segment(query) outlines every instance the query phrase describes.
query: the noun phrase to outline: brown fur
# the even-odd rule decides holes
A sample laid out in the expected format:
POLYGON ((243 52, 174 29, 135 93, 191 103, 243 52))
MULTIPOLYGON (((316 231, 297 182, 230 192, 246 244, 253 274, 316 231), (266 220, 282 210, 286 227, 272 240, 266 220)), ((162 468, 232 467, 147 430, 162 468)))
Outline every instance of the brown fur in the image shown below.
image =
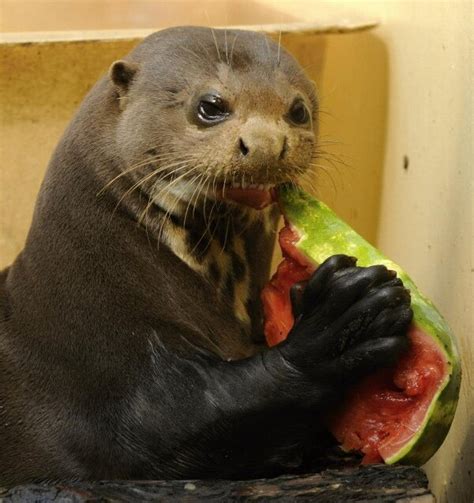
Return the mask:
MULTIPOLYGON (((268 275, 274 235, 257 212, 218 202, 204 190, 193 192, 199 180, 185 177, 174 183, 187 170, 208 177, 207 188, 220 181, 246 177, 248 181, 274 183, 292 179, 309 164, 315 144, 312 128, 294 128, 282 119, 295 94, 301 95, 311 108, 315 119, 316 103, 313 89, 294 60, 282 50, 277 62, 278 48, 258 34, 231 30, 217 32, 216 46, 209 29, 175 28, 152 35, 112 69, 110 78, 104 76, 90 92, 56 148, 40 191, 26 245, 12 266, 2 273, 1 298, 3 321, 0 330, 0 481, 7 483, 47 479, 134 476, 136 461, 119 463, 130 443, 114 440, 126 434, 116 411, 123 400, 132 400, 120 414, 136 416, 141 385, 152 373, 150 359, 157 346, 182 355, 194 354, 200 348, 224 360, 238 359, 256 352, 262 339, 259 292, 268 275), (225 93, 237 113, 227 123, 209 128, 198 127, 189 115, 200 92, 215 88, 225 93), (241 135, 246 135, 247 141, 265 141, 282 133, 288 137, 288 157, 277 164, 262 157, 241 160, 236 146, 241 135), (236 280, 234 257, 244 262, 244 275, 236 280), (186 244, 191 233, 204 237, 197 247, 186 244), (173 207, 172 185, 180 197, 173 207), (248 326, 247 316, 252 317, 252 330, 248 326), (182 168, 174 176, 169 174, 177 167, 182 168), (224 35, 230 44, 225 52, 224 35), (216 279, 208 271, 212 264, 216 279), (214 217, 208 214, 214 204, 214 217)), ((182 400, 168 391, 171 402, 182 400)), ((275 211, 266 218, 275 222, 275 211)))
POLYGON ((300 295, 297 320, 287 340, 271 349, 263 347, 259 293, 268 276, 277 214, 276 207, 260 213, 217 197, 224 182, 269 183, 292 182, 309 168, 315 149, 317 103, 312 85, 294 59, 277 45, 252 32, 187 27, 165 30, 146 39, 91 90, 56 148, 45 176, 24 250, 0 276, 0 484, 69 479, 240 477, 268 476, 288 470, 305 470, 314 450, 321 449, 324 418, 352 382, 376 368, 390 364, 406 346, 405 332, 411 319, 408 293, 385 267, 358 268, 350 257, 334 256, 320 266, 300 295), (219 92, 228 102, 229 113, 221 123, 207 126, 196 115, 202 93, 219 92), (297 121, 290 112, 296 98, 305 104, 313 120, 297 121))

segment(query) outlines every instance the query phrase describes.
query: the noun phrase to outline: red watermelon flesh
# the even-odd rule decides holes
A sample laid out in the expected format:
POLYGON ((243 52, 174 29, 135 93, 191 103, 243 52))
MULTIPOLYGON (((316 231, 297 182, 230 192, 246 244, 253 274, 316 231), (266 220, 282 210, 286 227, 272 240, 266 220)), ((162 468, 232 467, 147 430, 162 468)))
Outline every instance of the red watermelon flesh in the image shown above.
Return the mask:
POLYGON ((284 257, 270 281, 264 288, 261 296, 263 304, 265 318, 264 331, 267 343, 271 346, 275 345, 284 340, 287 336, 294 323, 289 293, 292 285, 297 282, 307 280, 315 270, 315 265, 309 261, 295 248, 294 244, 298 239, 298 234, 287 225, 280 231, 279 238, 279 243, 284 257))
MULTIPOLYGON (((412 325, 408 335, 411 342, 410 350, 402 357, 394 368, 382 369, 367 377, 349 393, 346 401, 330 421, 329 429, 346 450, 357 450, 364 454, 362 463, 374 463, 386 460, 398 453, 418 431, 435 394, 446 373, 446 358, 434 341, 419 327, 412 325)), ((284 257, 277 270, 262 292, 265 320, 265 334, 267 342, 270 346, 277 344, 286 338, 294 322, 289 293, 291 287, 294 283, 308 279, 317 266, 301 253, 295 246, 299 238, 298 233, 287 224, 280 233, 279 242, 284 257)))

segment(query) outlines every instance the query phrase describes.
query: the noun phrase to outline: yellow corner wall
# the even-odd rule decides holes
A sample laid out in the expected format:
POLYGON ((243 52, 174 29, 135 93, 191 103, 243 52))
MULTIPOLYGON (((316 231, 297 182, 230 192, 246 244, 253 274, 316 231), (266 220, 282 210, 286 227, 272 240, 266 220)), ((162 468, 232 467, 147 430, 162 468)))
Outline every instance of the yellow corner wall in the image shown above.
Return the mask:
POLYGON ((105 42, 74 42, 60 45, 53 43, 8 45, 0 43, 0 111, 1 115, 0 130, 0 269, 10 263, 21 250, 29 228, 37 193, 53 150, 67 124, 84 96, 96 80, 106 71, 112 61, 129 52, 138 40, 105 42))

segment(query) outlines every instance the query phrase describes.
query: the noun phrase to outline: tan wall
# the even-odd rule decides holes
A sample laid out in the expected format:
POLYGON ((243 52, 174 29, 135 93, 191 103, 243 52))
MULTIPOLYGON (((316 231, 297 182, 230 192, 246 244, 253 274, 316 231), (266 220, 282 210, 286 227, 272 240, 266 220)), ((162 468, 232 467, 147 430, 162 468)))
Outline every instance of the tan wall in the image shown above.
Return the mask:
MULTIPOLYGON (((267 24, 281 21, 281 15, 277 10, 253 0, 86 0, 1 0, 0 6, 2 16, 0 22, 1 31, 11 32, 91 30, 155 28, 189 24, 203 25, 238 24, 267 24)), ((291 16, 286 16, 288 21, 291 16)))
POLYGON ((130 50, 137 41, 118 41, 97 45, 89 42, 62 44, 30 44, 10 46, 0 44, 0 92, 1 116, 0 152, 0 267, 10 263, 22 248, 30 223, 36 196, 48 162, 55 145, 78 105, 95 80, 105 72, 111 62, 130 50))
MULTIPOLYGON (((458 336, 463 357, 464 375, 461 399, 456 419, 446 442, 427 467, 432 486, 441 501, 464 502, 474 493, 472 468, 474 464, 473 413, 473 293, 472 78, 472 60, 468 60, 468 45, 472 30, 470 2, 416 2, 408 0, 351 2, 329 1, 261 0, 256 14, 259 20, 282 21, 320 19, 330 14, 336 19, 349 14, 378 16, 383 24, 376 31, 346 35, 284 36, 283 43, 295 53, 319 86, 322 98, 322 136, 338 142, 327 149, 346 163, 322 161, 328 173, 321 171, 317 178, 320 195, 370 240, 377 240, 386 253, 405 267, 428 295, 434 299, 458 336), (403 168, 403 156, 408 156, 408 170, 403 168)), ((0 235, 1 264, 7 264, 21 248, 31 215, 33 200, 52 149, 73 110, 96 77, 107 68, 110 62, 128 50, 133 42, 113 42, 94 46, 90 42, 73 44, 58 52, 53 45, 17 47, 15 55, 0 47, 2 101, 0 235)), ((207 15, 213 24, 248 22, 250 2, 221 2, 228 7, 215 15, 210 8, 207 15)), ((180 10, 186 2, 154 2, 179 5, 179 23, 191 22, 189 8, 180 10)), ((196 22, 204 22, 200 11, 196 22)), ((76 24, 70 29, 85 28, 76 24)), ((139 23, 132 27, 149 27, 139 23)))
POLYGON ((397 15, 396 30, 385 28, 380 32, 391 52, 391 98, 389 109, 388 137, 383 185, 379 235, 379 245, 412 272, 418 283, 439 307, 458 337, 463 364, 464 375, 458 411, 447 441, 426 467, 431 483, 440 500, 455 503, 474 500, 474 339, 473 236, 474 165, 473 156, 472 59, 469 55, 469 36, 472 42, 473 23, 469 3, 451 2, 433 2, 428 19, 426 5, 408 5, 404 8, 391 8, 388 20, 397 15), (403 155, 409 158, 408 170, 402 168, 403 155))

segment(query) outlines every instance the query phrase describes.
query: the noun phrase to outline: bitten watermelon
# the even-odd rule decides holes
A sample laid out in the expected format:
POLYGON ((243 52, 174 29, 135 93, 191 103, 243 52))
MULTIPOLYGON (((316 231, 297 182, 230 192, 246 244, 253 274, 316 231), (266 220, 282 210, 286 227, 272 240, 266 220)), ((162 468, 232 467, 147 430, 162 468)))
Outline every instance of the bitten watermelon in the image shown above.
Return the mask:
POLYGON ((364 455, 362 463, 384 462, 389 464, 400 462, 421 465, 433 455, 443 442, 454 416, 458 398, 461 375, 460 363, 457 348, 449 327, 433 304, 421 294, 409 276, 396 264, 385 257, 332 212, 327 206, 300 190, 284 186, 278 190, 278 199, 286 224, 280 233, 280 244, 284 257, 275 274, 262 292, 265 316, 265 334, 269 345, 273 345, 285 339, 293 323, 289 291, 292 284, 308 278, 318 265, 333 254, 345 254, 357 257, 359 266, 382 264, 395 271, 406 287, 410 289, 414 318, 408 335, 411 342, 409 351, 402 357, 394 368, 380 370, 361 381, 350 393, 340 410, 330 421, 329 428, 344 449, 360 451, 364 455))

